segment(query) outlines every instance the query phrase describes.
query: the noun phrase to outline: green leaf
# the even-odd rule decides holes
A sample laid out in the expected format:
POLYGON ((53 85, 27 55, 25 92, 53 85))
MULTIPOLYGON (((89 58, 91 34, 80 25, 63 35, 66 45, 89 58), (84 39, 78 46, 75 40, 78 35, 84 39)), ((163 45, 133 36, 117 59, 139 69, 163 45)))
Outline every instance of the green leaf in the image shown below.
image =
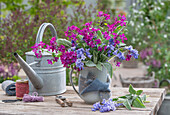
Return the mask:
POLYGON ((57 46, 65 45, 63 46, 67 47, 71 47, 72 45, 73 44, 69 41, 65 39, 57 39, 57 46))
POLYGON ((104 62, 106 63, 102 63, 102 64, 107 70, 111 78, 112 78, 113 72, 112 65, 108 62, 104 62))
POLYGON ((102 71, 102 66, 101 62, 98 62, 96 65, 97 68, 101 71, 102 71))
POLYGON ((133 108, 134 107, 141 108, 145 108, 145 106, 141 100, 138 98, 140 97, 136 98, 132 103, 133 108))
POLYGON ((79 41, 81 41, 83 37, 82 35, 77 35, 79 41))
POLYGON ((118 101, 118 98, 113 98, 112 101, 118 101))
POLYGON ((102 40, 103 38, 102 34, 100 30, 99 31, 98 29, 97 34, 102 40))
POLYGON ((144 90, 138 90, 136 93, 136 95, 140 95, 143 91, 144 90))
POLYGON ((141 99, 144 101, 146 101, 146 94, 145 94, 141 96, 141 99))
POLYGON ((86 62, 85 65, 89 67, 93 67, 97 65, 95 64, 90 60, 86 62))
POLYGON ((102 53, 101 55, 100 53, 100 57, 99 61, 102 62, 106 62, 107 59, 108 61, 108 57, 102 53))
POLYGON ((98 53, 95 51, 93 51, 93 61, 96 65, 97 64, 98 58, 98 53))
POLYGON ((129 86, 129 92, 132 94, 136 94, 136 92, 131 84, 129 86))
POLYGON ((126 46, 126 44, 121 42, 118 44, 121 46, 126 46))
POLYGON ((125 96, 121 96, 118 98, 122 98, 127 99, 127 97, 125 96))
POLYGON ((123 103, 124 106, 129 110, 131 110, 131 106, 127 98, 123 103))
POLYGON ((62 55, 61 51, 60 53, 57 53, 56 57, 60 57, 62 55))

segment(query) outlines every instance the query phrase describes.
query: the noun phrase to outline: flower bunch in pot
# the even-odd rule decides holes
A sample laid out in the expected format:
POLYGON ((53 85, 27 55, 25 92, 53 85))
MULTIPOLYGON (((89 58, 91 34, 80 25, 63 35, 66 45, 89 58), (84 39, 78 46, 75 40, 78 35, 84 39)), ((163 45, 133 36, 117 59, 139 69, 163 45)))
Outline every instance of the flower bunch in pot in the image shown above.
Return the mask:
MULTIPOLYGON (((109 87, 110 81, 110 77, 112 77, 113 69, 112 71, 112 66, 109 62, 109 60, 114 59, 115 66, 120 66, 122 60, 129 61, 133 56, 136 60, 138 57, 138 51, 132 48, 132 46, 128 46, 124 43, 127 39, 124 33, 127 22, 125 16, 118 15, 118 17, 112 17, 108 14, 101 11, 99 11, 96 18, 97 23, 90 22, 83 24, 81 28, 79 28, 73 25, 68 27, 66 31, 64 32, 66 39, 57 39, 57 37, 50 38, 50 44, 46 44, 42 42, 36 44, 32 47, 35 54, 37 58, 41 58, 42 52, 46 52, 51 53, 53 58, 47 60, 50 65, 61 60, 64 67, 74 70, 80 71, 79 80, 79 92, 75 89, 73 84, 71 83, 78 94, 85 102, 89 103, 93 103, 103 99, 103 98, 108 99, 110 96, 110 91, 109 87), (127 52, 126 57, 123 53, 127 52)), ((71 80, 72 83, 72 79, 71 80)))

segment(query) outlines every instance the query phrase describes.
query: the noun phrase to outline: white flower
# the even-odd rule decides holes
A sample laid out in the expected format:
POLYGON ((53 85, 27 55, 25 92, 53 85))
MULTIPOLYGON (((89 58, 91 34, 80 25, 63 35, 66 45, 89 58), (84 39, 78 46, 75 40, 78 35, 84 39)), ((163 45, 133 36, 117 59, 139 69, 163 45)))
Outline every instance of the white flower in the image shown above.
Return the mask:
POLYGON ((135 41, 135 38, 133 37, 132 41, 136 42, 135 41))
POLYGON ((145 17, 145 19, 148 23, 150 21, 148 17, 145 17))
POLYGON ((141 26, 144 26, 144 23, 141 23, 141 26))
POLYGON ((135 2, 134 4, 133 2, 133 6, 136 6, 135 2))
POLYGON ((165 62, 165 67, 167 67, 168 66, 165 62))
POLYGON ((163 27, 164 25, 163 21, 160 25, 160 27, 163 27))
POLYGON ((148 39, 150 39, 150 36, 148 36, 148 39))
POLYGON ((143 42, 144 44, 148 44, 147 43, 144 39, 143 42))
POLYGON ((170 16, 167 16, 167 19, 170 19, 170 16))
POLYGON ((134 9, 133 10, 134 13, 138 13, 138 10, 134 9))
POLYGON ((132 21, 130 21, 131 26, 134 26, 134 22, 132 21))
POLYGON ((158 71, 159 74, 161 74, 161 71, 158 71))
POLYGON ((139 45, 141 45, 141 42, 139 42, 139 45))
POLYGON ((137 25, 138 28, 140 28, 140 25, 137 25))
POLYGON ((159 7, 156 8, 159 10, 161 10, 161 8, 159 7))
POLYGON ((167 34, 164 34, 164 38, 167 38, 167 34))
POLYGON ((163 6, 165 5, 163 2, 159 3, 163 6))

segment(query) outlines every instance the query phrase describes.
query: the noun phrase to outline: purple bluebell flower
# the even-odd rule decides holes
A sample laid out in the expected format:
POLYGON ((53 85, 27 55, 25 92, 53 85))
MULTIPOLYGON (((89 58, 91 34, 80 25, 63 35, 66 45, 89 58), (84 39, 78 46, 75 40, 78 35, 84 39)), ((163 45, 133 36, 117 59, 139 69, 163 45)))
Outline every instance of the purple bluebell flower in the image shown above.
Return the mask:
POLYGON ((100 103, 98 102, 94 104, 93 103, 93 108, 90 109, 93 111, 99 110, 100 112, 104 112, 115 111, 116 109, 116 107, 118 107, 122 105, 122 103, 120 104, 116 103, 113 101, 112 100, 112 99, 107 100, 103 99, 104 100, 100 103))
POLYGON ((81 59, 77 59, 76 62, 76 67, 80 69, 81 70, 85 68, 83 67, 84 65, 85 64, 81 62, 81 59))
POLYGON ((139 54, 138 53, 138 52, 135 48, 134 50, 132 46, 127 46, 129 47, 125 47, 125 49, 129 50, 129 51, 134 58, 137 59, 139 54))
POLYGON ((87 57, 91 59, 92 56, 89 51, 90 51, 90 48, 88 48, 88 50, 87 48, 85 52, 87 57))
POLYGON ((112 51, 110 49, 107 53, 107 56, 110 57, 112 56, 110 55, 112 51))
POLYGON ((113 52, 115 47, 112 45, 110 45, 110 48, 113 52))
POLYGON ((112 37, 110 40, 109 38, 109 43, 110 45, 114 45, 114 39, 112 37))
POLYGON ((77 44, 75 40, 71 40, 72 46, 72 47, 77 46, 77 44))
POLYGON ((115 103, 115 107, 123 106, 123 103, 115 103))
POLYGON ((118 51, 119 50, 116 50, 111 54, 116 55, 117 55, 118 51))
POLYGON ((123 53, 120 52, 116 55, 119 59, 124 60, 125 60, 125 57, 123 53))
POLYGON ((138 54, 139 55, 137 50, 133 49, 132 51, 131 49, 131 54, 136 60, 138 58, 138 54))
POLYGON ((77 50, 77 58, 85 59, 84 53, 84 49, 82 48, 81 48, 77 50))

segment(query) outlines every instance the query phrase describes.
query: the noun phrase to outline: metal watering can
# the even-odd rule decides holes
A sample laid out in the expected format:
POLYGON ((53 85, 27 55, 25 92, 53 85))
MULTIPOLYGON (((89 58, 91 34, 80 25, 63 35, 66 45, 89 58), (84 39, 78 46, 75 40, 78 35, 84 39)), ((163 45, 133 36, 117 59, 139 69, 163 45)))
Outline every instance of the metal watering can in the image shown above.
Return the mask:
MULTIPOLYGON (((66 68, 64 67, 63 66, 60 60, 54 64, 53 65, 49 65, 47 61, 47 59, 53 58, 51 57, 53 56, 49 53, 45 52, 42 53, 42 58, 36 58, 36 57, 33 51, 29 51, 31 52, 26 52, 26 62, 16 53, 14 53, 14 55, 16 59, 19 63, 23 69, 27 76, 29 80, 29 93, 31 94, 36 91, 40 95, 45 95, 43 96, 51 95, 55 95, 63 93, 66 91, 66 68)), ((36 43, 40 43, 42 40, 43 34, 45 29, 48 27, 50 28, 53 37, 55 35, 57 40, 57 34, 55 29, 53 25, 49 23, 43 23, 40 27, 38 31, 38 33, 36 37, 36 43)))

